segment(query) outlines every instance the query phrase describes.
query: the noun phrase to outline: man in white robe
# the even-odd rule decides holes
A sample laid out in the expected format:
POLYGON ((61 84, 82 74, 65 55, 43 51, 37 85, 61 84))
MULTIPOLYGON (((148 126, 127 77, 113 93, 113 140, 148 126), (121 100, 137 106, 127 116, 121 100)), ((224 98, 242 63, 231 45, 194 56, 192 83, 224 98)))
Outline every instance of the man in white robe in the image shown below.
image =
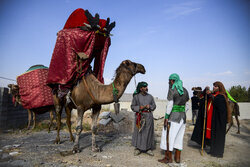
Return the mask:
POLYGON ((189 108, 188 104, 189 96, 187 90, 183 87, 182 82, 179 77, 179 75, 174 73, 170 75, 169 80, 169 89, 167 99, 168 100, 166 112, 164 122, 164 127, 162 131, 162 134, 160 148, 164 150, 165 150, 165 157, 162 159, 157 161, 164 163, 172 163, 172 153, 175 148, 175 156, 174 158, 176 163, 180 163, 180 157, 181 151, 183 148, 183 139, 185 130, 186 122, 186 112, 189 108), (169 138, 169 148, 167 151, 166 132, 166 128, 168 124, 170 124, 169 133, 168 140, 169 138))

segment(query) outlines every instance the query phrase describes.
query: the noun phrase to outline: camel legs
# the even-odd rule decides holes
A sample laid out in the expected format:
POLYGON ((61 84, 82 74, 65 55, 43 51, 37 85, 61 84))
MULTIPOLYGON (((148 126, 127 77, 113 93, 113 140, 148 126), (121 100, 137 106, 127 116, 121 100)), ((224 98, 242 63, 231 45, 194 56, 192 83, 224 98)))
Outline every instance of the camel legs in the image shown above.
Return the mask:
POLYGON ((27 109, 28 113, 28 122, 27 129, 31 128, 30 127, 31 121, 32 118, 30 117, 32 117, 30 109, 27 109))
POLYGON ((78 153, 80 152, 79 143, 79 138, 82 131, 82 127, 83 115, 85 110, 83 110, 79 105, 77 108, 78 117, 77 115, 77 121, 76 132, 76 136, 73 148, 73 153, 78 153))
POLYGON ((232 126, 233 124, 233 118, 230 120, 232 120, 228 127, 227 131, 226 129, 226 135, 232 126))
MULTIPOLYGON (((237 123, 238 130, 237 133, 240 134, 240 123, 237 115, 235 115, 235 116, 237 123)), ((226 135, 232 126, 233 124, 233 119, 232 117, 232 122, 230 123, 228 128, 226 132, 226 135)))
POLYGON ((97 105, 93 107, 92 116, 92 128, 91 126, 92 134, 92 151, 97 152, 95 151, 100 151, 100 149, 97 145, 96 142, 97 126, 97 122, 99 114, 101 109, 101 105, 97 105))
POLYGON ((50 132, 52 124, 53 124, 54 117, 53 110, 51 110, 49 111, 50 117, 50 121, 48 130, 48 134, 50 132))
POLYGON ((60 142, 60 136, 61 122, 62 107, 61 105, 56 105, 55 107, 57 119, 57 136, 55 142, 57 144, 61 143, 60 142))
POLYGON ((35 128, 36 124, 36 114, 33 110, 32 112, 33 116, 33 123, 32 130, 35 128))
POLYGON ((235 115, 236 121, 237 121, 238 131, 237 133, 240 134, 240 123, 238 117, 238 115, 235 115))
POLYGON ((66 106, 65 109, 67 117, 66 124, 67 124, 70 135, 70 141, 74 141, 74 139, 71 128, 71 109, 70 108, 66 106))

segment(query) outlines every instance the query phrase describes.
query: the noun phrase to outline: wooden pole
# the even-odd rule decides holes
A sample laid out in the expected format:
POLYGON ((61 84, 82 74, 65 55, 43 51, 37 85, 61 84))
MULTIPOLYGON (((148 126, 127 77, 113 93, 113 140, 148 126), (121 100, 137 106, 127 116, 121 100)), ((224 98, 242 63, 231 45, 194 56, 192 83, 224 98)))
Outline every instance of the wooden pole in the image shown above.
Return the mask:
POLYGON ((170 125, 168 121, 167 126, 167 135, 166 133, 167 141, 167 150, 169 153, 169 131, 170 125))
POLYGON ((206 120, 207 106, 207 94, 205 94, 205 105, 204 114, 204 118, 203 131, 202 145, 201 155, 203 156, 204 139, 205 133, 206 120))

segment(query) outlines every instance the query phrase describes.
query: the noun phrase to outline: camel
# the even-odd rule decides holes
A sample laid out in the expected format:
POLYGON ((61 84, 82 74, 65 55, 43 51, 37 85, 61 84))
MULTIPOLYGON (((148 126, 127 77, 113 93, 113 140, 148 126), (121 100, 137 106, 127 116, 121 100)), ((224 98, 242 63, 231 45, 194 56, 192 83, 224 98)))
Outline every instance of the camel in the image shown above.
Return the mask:
MULTIPOLYGON (((27 129, 30 129, 32 117, 33 114, 33 125, 31 129, 33 130, 36 126, 36 115, 38 114, 42 114, 46 112, 50 112, 50 121, 49 125, 48 132, 50 132, 52 124, 53 124, 54 116, 53 111, 54 113, 55 109, 53 105, 49 105, 51 106, 47 106, 31 109, 27 109, 28 113, 28 122, 27 129)), ((8 85, 9 89, 9 93, 14 97, 15 101, 14 106, 18 105, 18 104, 22 105, 20 93, 19 95, 19 86, 14 84, 10 84, 8 85)))
MULTIPOLYGON (((118 91, 117 97, 120 98, 124 92, 131 79, 135 74, 140 73, 145 74, 145 69, 143 65, 135 63, 129 60, 123 60, 119 66, 116 70, 115 78, 112 84, 106 85, 102 84, 94 75, 92 72, 86 73, 78 84, 72 89, 71 96, 72 102, 66 105, 66 97, 61 101, 56 94, 53 96, 57 117, 58 128, 57 133, 56 143, 60 143, 60 139, 59 134, 61 122, 60 121, 60 114, 63 107, 65 105, 65 110, 69 118, 67 121, 67 125, 70 126, 70 112, 73 108, 77 109, 77 118, 76 135, 72 152, 76 153, 80 152, 79 140, 82 130, 82 126, 83 116, 85 111, 92 108, 92 123, 91 127, 92 135, 92 151, 100 151, 99 147, 97 146, 95 138, 97 134, 97 121, 101 108, 101 104, 109 104, 115 101, 114 98, 113 91, 115 87, 118 91)), ((72 139, 73 139, 72 133, 71 135, 72 139)))
POLYGON ((234 116, 237 122, 238 129, 237 133, 240 134, 240 123, 238 117, 239 115, 240 117, 239 107, 238 103, 234 102, 230 100, 229 101, 229 105, 231 109, 232 114, 230 115, 232 116, 231 119, 232 121, 230 122, 227 130, 226 133, 226 135, 232 126, 233 124, 233 116, 234 116))
MULTIPOLYGON (((229 105, 231 109, 231 121, 228 126, 228 129, 226 131, 227 134, 228 132, 232 126, 233 124, 233 116, 234 116, 237 122, 238 129, 237 133, 240 134, 240 123, 238 117, 239 115, 240 117, 239 107, 238 103, 234 102, 230 100, 229 101, 229 105)), ((194 87, 193 86, 192 91, 196 91, 198 92, 198 96, 199 98, 202 93, 202 88, 200 87, 194 87)))

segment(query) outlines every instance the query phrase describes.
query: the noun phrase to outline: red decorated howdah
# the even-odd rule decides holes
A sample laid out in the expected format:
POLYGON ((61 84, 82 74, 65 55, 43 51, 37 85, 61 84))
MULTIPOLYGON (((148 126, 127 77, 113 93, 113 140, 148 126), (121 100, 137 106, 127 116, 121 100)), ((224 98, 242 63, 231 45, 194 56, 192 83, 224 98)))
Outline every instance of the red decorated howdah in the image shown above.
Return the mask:
POLYGON ((51 105, 53 105, 53 100, 51 88, 46 85, 46 82, 48 73, 48 69, 37 69, 25 73, 17 77, 17 83, 19 87, 19 93, 21 97, 22 105, 25 109, 30 109, 51 105))
POLYGON ((94 59, 94 72, 98 80, 103 83, 104 82, 103 78, 104 66, 110 44, 110 38, 103 36, 92 31, 84 31, 78 28, 73 28, 71 29, 64 29, 59 31, 56 43, 50 64, 48 77, 46 82, 53 88, 56 84, 66 85, 70 85, 74 83, 76 78, 81 78, 87 70, 93 59, 94 59), (76 53, 84 53, 88 59, 83 60, 82 63, 79 63, 76 53))
MULTIPOLYGON (((76 9, 73 13, 72 11, 72 13, 67 20, 63 29, 76 28, 76 27, 85 26, 85 24, 83 23, 89 24, 89 22, 85 14, 85 10, 81 8, 76 9)), ((104 30, 103 29, 106 25, 106 20, 104 19, 99 19, 99 21, 98 25, 100 26, 100 30, 104 30)))
POLYGON ((70 88, 85 74, 94 59, 93 67, 93 71, 95 75, 100 82, 104 83, 103 75, 105 62, 110 44, 111 44, 109 35, 101 32, 106 24, 106 20, 100 19, 98 24, 101 28, 97 31, 92 29, 90 30, 85 30, 78 27, 86 25, 83 23, 90 24, 85 14, 86 11, 80 8, 74 11, 69 17, 65 24, 64 28, 57 33, 57 38, 56 42, 50 63, 48 76, 47 83, 52 89, 57 88, 59 84, 64 87, 70 88))

